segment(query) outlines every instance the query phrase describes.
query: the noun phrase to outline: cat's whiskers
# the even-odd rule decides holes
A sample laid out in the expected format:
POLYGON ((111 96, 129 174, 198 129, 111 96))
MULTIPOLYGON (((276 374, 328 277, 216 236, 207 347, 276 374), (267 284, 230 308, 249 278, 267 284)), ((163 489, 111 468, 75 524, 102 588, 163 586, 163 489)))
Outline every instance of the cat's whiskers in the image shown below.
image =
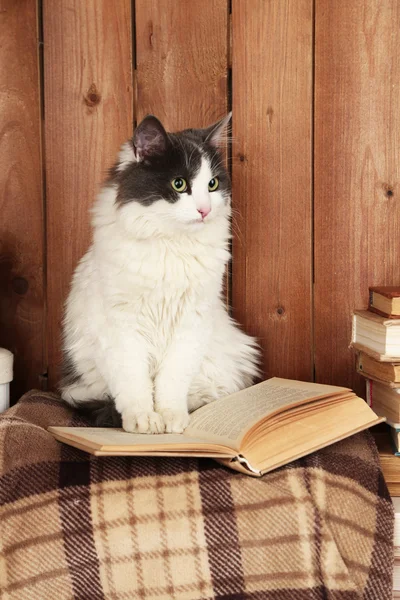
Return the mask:
POLYGON ((238 239, 241 246, 245 245, 244 244, 243 241, 243 237, 244 237, 237 219, 237 217, 243 218, 239 210, 237 209, 232 208, 231 211, 231 225, 232 231, 235 235, 233 236, 238 239))

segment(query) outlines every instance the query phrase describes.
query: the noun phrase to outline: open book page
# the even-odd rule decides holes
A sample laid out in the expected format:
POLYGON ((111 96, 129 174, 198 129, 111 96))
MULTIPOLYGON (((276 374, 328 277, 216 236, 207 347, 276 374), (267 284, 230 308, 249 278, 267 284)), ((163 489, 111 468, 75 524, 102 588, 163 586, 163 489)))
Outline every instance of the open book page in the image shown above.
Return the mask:
POLYGON ((345 392, 347 388, 289 380, 278 378, 273 378, 266 381, 211 403, 192 413, 190 423, 184 434, 193 437, 200 437, 211 442, 223 444, 239 450, 242 438, 252 426, 267 416, 285 409, 289 406, 300 402, 345 392))

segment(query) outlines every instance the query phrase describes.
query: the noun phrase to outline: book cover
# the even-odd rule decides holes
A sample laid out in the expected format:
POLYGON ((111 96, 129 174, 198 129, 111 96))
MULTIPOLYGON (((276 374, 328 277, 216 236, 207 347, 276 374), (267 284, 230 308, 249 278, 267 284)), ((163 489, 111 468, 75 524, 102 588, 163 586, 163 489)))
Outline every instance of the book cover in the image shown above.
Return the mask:
POLYGON ((354 316, 358 316, 369 321, 376 323, 385 327, 393 327, 400 326, 400 317, 397 319, 389 319, 385 316, 382 316, 368 310, 364 310, 360 309, 354 311, 354 316))
POLYGON ((376 286, 369 288, 369 310, 390 319, 400 318, 400 286, 376 286))
POLYGON ((378 315, 370 311, 356 310, 353 315, 351 345, 354 348, 372 356, 378 361, 393 362, 400 362, 400 319, 390 319, 378 315))
POLYGON ((369 374, 371 373, 366 373, 358 368, 356 370, 358 374, 359 374, 365 378, 367 378, 378 383, 384 384, 393 389, 400 389, 400 383, 390 382, 379 378, 374 375, 369 374))
POLYGON ((370 292, 371 293, 375 292, 390 299, 395 298, 400 298, 400 286, 372 286, 368 288, 370 292))
POLYGON ((374 381, 370 379, 366 379, 366 399, 367 403, 377 415, 384 417, 392 423, 400 423, 400 388, 391 388, 385 384, 374 381))
POLYGON ((392 387, 400 387, 400 362, 392 363, 380 361, 366 353, 362 352, 358 352, 356 365, 357 371, 364 376, 380 382, 383 382, 392 387))

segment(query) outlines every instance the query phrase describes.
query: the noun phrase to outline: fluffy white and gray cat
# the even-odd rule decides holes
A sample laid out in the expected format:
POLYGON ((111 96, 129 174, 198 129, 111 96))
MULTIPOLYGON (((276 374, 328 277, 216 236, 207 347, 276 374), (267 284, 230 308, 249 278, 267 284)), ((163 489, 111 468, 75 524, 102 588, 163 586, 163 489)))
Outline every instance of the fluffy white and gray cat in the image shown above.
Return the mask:
POLYGON ((189 412, 207 403, 251 385, 257 373, 258 350, 255 341, 239 329, 228 314, 221 293, 226 264, 229 260, 230 220, 230 182, 219 147, 230 116, 207 129, 167 133, 155 116, 148 116, 138 126, 132 139, 124 145, 93 208, 93 242, 76 269, 67 303, 64 324, 64 378, 61 385, 63 399, 74 406, 93 412, 99 425, 122 425, 125 431, 147 433, 182 432, 189 422, 189 412))

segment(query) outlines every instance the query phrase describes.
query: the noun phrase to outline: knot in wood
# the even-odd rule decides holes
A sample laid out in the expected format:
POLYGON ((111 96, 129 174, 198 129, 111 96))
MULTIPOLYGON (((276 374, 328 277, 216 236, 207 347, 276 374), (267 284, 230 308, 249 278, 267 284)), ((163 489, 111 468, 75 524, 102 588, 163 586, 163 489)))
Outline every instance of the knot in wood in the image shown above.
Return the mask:
POLYGON ((91 108, 95 106, 100 103, 101 100, 101 96, 94 83, 92 83, 89 88, 85 96, 84 97, 84 101, 87 106, 91 108))
POLYGON ((29 286, 28 282, 25 278, 21 277, 14 277, 12 281, 12 287, 13 291, 19 295, 24 295, 28 290, 29 286))

